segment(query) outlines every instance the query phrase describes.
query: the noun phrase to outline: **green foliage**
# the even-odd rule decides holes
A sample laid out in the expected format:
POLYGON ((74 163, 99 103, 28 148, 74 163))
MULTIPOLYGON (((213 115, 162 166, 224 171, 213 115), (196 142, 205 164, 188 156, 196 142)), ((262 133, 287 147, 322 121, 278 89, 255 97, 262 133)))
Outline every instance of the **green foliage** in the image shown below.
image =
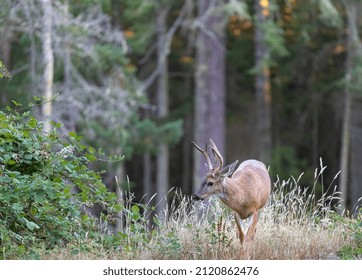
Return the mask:
POLYGON ((118 46, 110 44, 97 44, 95 47, 96 54, 99 58, 99 60, 97 60, 97 67, 105 71, 109 71, 116 65, 120 66, 128 64, 128 60, 124 57, 123 50, 118 46))
POLYGON ((285 36, 284 31, 279 25, 274 22, 268 19, 262 27, 263 30, 265 35, 264 39, 267 47, 273 57, 284 57, 289 55, 289 53, 286 47, 284 36, 285 36))
POLYGON ((241 19, 245 19, 249 20, 251 18, 250 13, 249 13, 247 4, 244 2, 233 0, 231 0, 222 7, 224 11, 227 16, 236 15, 240 17, 241 19))
POLYGON ((271 168, 270 172, 273 179, 277 175, 283 179, 288 178, 292 175, 293 176, 298 176, 301 172, 307 168, 307 161, 299 158, 296 154, 295 150, 289 146, 278 146, 273 149, 272 156, 271 168))
POLYGON ((107 130, 104 129, 105 126, 100 123, 92 121, 84 124, 84 127, 90 126, 95 131, 98 136, 97 141, 98 145, 103 141, 103 146, 107 149, 106 152, 110 153, 109 149, 113 147, 122 147, 122 152, 127 158, 131 158, 133 154, 137 153, 140 154, 146 151, 156 153, 157 151, 157 144, 161 143, 165 143, 171 146, 179 142, 182 136, 182 131, 183 121, 180 119, 163 123, 157 123, 153 120, 149 118, 141 119, 138 115, 133 115, 126 126, 117 128, 118 130, 111 129, 107 130))
POLYGON ((183 123, 181 119, 173 121, 169 121, 163 124, 158 124, 152 120, 147 118, 136 123, 135 139, 137 139, 136 143, 140 151, 149 151, 156 152, 157 144, 160 143, 165 143, 170 145, 174 145, 179 142, 182 136, 182 127, 183 123))
POLYGON ((333 6, 332 0, 319 0, 315 2, 317 2, 320 13, 319 16, 320 20, 327 25, 333 27, 341 27, 343 22, 340 14, 334 5, 333 6))
POLYGON ((4 66, 1 60, 0 61, 0 78, 1 78, 5 77, 10 78, 11 76, 7 69, 6 70, 5 64, 4 66))
POLYGON ((114 193, 110 193, 102 182, 100 175, 89 169, 86 165, 97 158, 95 150, 80 143, 81 138, 72 131, 66 139, 59 136, 56 129, 61 125, 53 123, 53 129, 47 136, 42 131, 43 123, 27 113, 21 114, 13 112, 5 113, 0 111, 0 242, 2 250, 1 258, 32 258, 36 256, 36 251, 44 248, 49 249, 69 243, 85 236, 90 232, 97 233, 96 224, 93 219, 86 215, 80 210, 98 204, 109 214, 101 218, 104 220, 111 219, 120 208, 114 193))
POLYGON ((165 258, 178 259, 180 258, 181 250, 181 244, 180 240, 179 233, 177 230, 173 229, 166 229, 161 227, 160 231, 161 230, 165 231, 161 234, 156 234, 156 231, 153 232, 153 235, 154 241, 152 245, 152 250, 156 250, 160 252, 162 252, 162 257, 165 258))
POLYGON ((131 258, 134 253, 136 248, 149 247, 152 237, 156 235, 156 231, 150 231, 149 216, 151 212, 155 210, 155 208, 145 204, 135 203, 134 201, 134 195, 130 193, 124 194, 123 206, 119 211, 119 213, 122 223, 122 230, 112 235, 105 235, 101 238, 104 240, 104 244, 106 248, 116 248, 121 251, 124 256, 128 256, 131 258))
MULTIPOLYGON (((338 253, 339 256, 343 259, 361 259, 362 257, 362 215, 361 213, 354 219, 350 220, 348 224, 347 225, 347 233, 349 236, 352 232, 353 241, 353 244, 344 246, 338 253)), ((341 217, 336 216, 336 222, 341 222, 341 217)))
POLYGON ((125 0, 122 18, 122 23, 126 30, 132 35, 128 36, 128 42, 132 48, 133 53, 141 53, 145 52, 151 41, 156 32, 155 25, 150 23, 154 19, 155 15, 155 10, 158 5, 160 5, 159 1, 125 0))

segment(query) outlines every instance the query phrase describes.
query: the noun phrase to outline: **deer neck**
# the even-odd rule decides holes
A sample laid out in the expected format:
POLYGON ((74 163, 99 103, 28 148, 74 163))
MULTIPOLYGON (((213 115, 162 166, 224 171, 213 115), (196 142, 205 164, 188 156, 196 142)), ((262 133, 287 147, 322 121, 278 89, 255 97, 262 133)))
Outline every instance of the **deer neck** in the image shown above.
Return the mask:
POLYGON ((241 188, 236 180, 228 177, 226 177, 223 182, 222 187, 222 192, 219 196, 220 199, 227 205, 232 208, 234 208, 233 206, 234 202, 238 200, 237 198, 242 197, 243 197, 243 189, 241 188))

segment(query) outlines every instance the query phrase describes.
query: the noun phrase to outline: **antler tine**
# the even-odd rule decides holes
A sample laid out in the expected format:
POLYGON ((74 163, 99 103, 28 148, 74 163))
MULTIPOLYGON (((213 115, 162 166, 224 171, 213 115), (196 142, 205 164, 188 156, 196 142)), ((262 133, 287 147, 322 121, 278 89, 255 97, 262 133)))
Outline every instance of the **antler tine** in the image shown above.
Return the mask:
POLYGON ((223 158, 216 145, 213 141, 214 140, 210 139, 210 145, 209 145, 211 149, 212 150, 214 155, 219 161, 219 166, 216 168, 221 169, 223 165, 223 158))
POLYGON ((207 143, 206 146, 205 150, 204 150, 198 146, 195 142, 191 141, 195 148, 201 152, 204 156, 207 162, 206 165, 209 170, 212 170, 213 168, 213 166, 211 161, 207 152, 207 143))

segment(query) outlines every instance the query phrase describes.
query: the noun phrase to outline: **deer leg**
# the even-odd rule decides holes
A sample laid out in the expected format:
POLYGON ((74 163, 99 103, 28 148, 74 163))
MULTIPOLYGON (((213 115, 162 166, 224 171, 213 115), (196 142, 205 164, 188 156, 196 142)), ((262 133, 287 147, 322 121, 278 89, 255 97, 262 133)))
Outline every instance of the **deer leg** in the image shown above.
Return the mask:
POLYGON ((239 234, 240 244, 241 245, 239 255, 239 259, 241 259, 241 260, 245 258, 245 254, 248 253, 244 250, 247 249, 245 246, 244 242, 245 236, 244 232, 241 226, 241 219, 239 214, 235 212, 234 215, 236 225, 238 229, 239 234))
POLYGON ((243 245, 244 240, 244 236, 245 236, 243 231, 241 227, 241 219, 238 213, 235 212, 234 215, 235 220, 239 235, 239 237, 241 245, 243 245))
POLYGON ((252 217, 250 221, 250 223, 245 236, 246 241, 250 241, 254 239, 255 231, 256 231, 256 227, 258 220, 258 211, 254 211, 256 212, 253 212, 252 217))

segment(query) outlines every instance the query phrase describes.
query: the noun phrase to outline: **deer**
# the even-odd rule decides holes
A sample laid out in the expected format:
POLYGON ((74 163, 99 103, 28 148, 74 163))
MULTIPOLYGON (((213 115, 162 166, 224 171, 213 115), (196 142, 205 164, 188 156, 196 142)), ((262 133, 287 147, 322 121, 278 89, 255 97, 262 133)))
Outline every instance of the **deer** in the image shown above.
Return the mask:
POLYGON ((245 244, 253 240, 255 235, 257 222, 258 222, 259 210, 265 206, 270 196, 271 190, 271 181, 265 164, 260 161, 254 159, 250 159, 242 162, 236 170, 238 161, 223 167, 223 158, 214 142, 210 138, 210 144, 206 144, 205 149, 200 148, 196 143, 191 141, 195 148, 202 153, 206 160, 207 173, 202 181, 201 186, 192 196, 193 200, 204 200, 213 196, 218 197, 223 203, 234 211, 234 217, 241 246, 241 256, 245 244), (245 234, 242 228, 242 220, 250 219, 245 234), (211 151, 214 157, 214 163, 210 160, 209 151, 211 151))

